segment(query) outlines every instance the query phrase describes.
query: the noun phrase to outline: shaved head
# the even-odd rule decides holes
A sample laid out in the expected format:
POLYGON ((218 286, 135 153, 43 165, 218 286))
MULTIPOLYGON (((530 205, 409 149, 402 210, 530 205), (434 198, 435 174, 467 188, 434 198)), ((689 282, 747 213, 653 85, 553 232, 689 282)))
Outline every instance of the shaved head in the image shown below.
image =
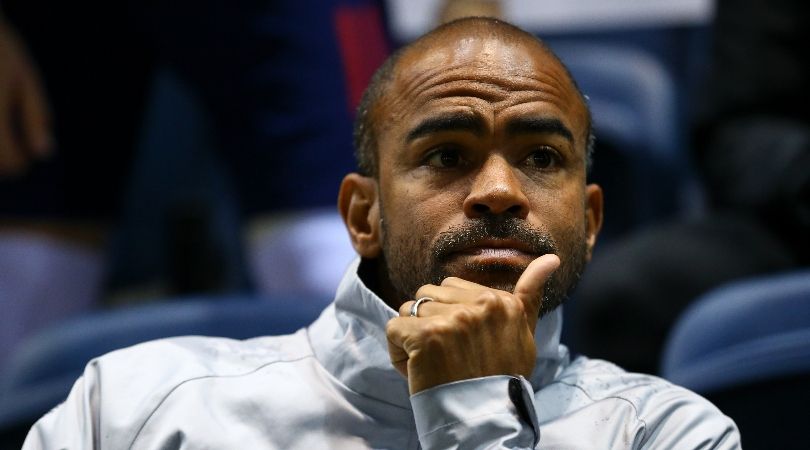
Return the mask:
POLYGON ((587 115, 587 133, 585 149, 586 167, 590 167, 593 150, 594 138, 591 128, 591 118, 587 102, 564 64, 544 42, 532 34, 504 21, 492 18, 468 17, 449 22, 436 28, 393 53, 375 72, 369 85, 365 91, 358 109, 354 127, 355 156, 360 173, 367 176, 376 177, 378 173, 377 136, 379 124, 374 121, 375 112, 382 106, 399 69, 399 63, 407 56, 415 54, 428 54, 438 47, 443 47, 470 37, 479 39, 486 38, 496 39, 508 45, 523 45, 536 48, 553 59, 565 72, 570 82, 578 93, 587 115))

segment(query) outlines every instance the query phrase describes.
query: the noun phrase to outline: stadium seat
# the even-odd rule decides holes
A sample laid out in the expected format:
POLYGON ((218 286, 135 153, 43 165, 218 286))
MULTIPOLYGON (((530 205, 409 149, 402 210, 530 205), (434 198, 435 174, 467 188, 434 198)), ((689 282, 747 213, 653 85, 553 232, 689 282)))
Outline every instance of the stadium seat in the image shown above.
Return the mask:
POLYGON ((63 400, 88 361, 107 352, 146 341, 173 336, 190 335, 220 336, 241 339, 264 335, 288 334, 313 321, 330 300, 307 298, 222 297, 171 299, 152 304, 90 314, 61 323, 25 341, 12 358, 0 381, 0 443, 20 442, 35 420, 63 400))
POLYGON ((596 139, 596 153, 592 180, 602 185, 610 195, 606 199, 606 208, 611 218, 601 236, 601 240, 610 239, 635 228, 671 216, 691 207, 685 203, 685 190, 691 182, 688 176, 686 154, 681 147, 682 133, 679 121, 677 91, 672 77, 662 62, 648 52, 628 45, 557 41, 552 43, 553 49, 567 66, 582 92, 586 95, 592 112, 593 128, 596 139))
POLYGON ((566 64, 581 89, 589 98, 595 127, 603 137, 620 143, 623 149, 650 153, 659 160, 674 162, 682 158, 678 145, 678 127, 675 87, 672 78, 661 62, 651 55, 642 50, 627 46, 574 43, 556 43, 553 49, 566 64))
POLYGON ((700 298, 680 317, 667 342, 662 362, 662 375, 672 381, 704 395, 738 423, 745 449, 806 448, 807 440, 803 433, 807 421, 806 406, 810 400, 810 269, 797 272, 742 281, 719 288, 700 298))

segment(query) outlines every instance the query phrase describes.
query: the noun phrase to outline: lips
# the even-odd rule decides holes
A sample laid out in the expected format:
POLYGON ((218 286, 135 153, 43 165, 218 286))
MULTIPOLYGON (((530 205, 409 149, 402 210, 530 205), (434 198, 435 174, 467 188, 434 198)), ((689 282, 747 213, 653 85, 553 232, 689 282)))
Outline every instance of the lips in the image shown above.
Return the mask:
POLYGON ((481 262, 506 263, 510 263, 525 264, 526 260, 531 260, 541 255, 532 250, 531 246, 525 243, 516 240, 496 239, 489 239, 455 251, 455 256, 470 257, 481 262))
POLYGON ((472 219, 463 224, 453 227, 439 234, 432 248, 433 259, 439 263, 448 262, 452 259, 466 259, 476 263, 493 264, 503 264, 513 266, 525 265, 533 259, 547 253, 557 253, 553 238, 544 230, 534 228, 522 220, 509 216, 487 215, 483 217, 472 219))
POLYGON ((530 245, 517 240, 507 239, 489 239, 475 243, 459 250, 459 253, 472 254, 479 254, 496 255, 500 254, 509 255, 515 255, 519 254, 526 255, 533 255, 540 256, 535 253, 530 245))
POLYGON ((469 255, 480 256, 494 258, 505 258, 521 256, 531 256, 533 255, 513 248, 496 248, 484 247, 482 248, 478 247, 465 250, 458 253, 469 255))

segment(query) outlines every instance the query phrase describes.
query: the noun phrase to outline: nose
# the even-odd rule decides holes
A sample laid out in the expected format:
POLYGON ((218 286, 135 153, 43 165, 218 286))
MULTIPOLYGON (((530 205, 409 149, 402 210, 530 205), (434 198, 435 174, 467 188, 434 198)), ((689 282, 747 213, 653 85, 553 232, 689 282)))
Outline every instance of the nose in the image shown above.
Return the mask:
POLYGON ((509 214, 517 218, 525 219, 529 210, 529 202, 523 191, 521 184, 513 167, 502 157, 493 154, 485 163, 477 173, 475 173, 469 193, 464 202, 463 207, 466 217, 475 218, 490 214, 509 214))

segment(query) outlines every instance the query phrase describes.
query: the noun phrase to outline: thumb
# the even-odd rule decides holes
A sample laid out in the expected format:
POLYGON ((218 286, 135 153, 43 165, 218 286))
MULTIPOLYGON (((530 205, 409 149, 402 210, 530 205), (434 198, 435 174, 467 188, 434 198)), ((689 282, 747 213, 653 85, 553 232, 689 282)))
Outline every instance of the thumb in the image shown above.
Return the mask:
POLYGON ((560 265, 560 260, 558 256, 554 254, 547 254, 537 258, 530 263, 517 282, 513 294, 523 302, 527 314, 527 318, 531 321, 536 321, 539 314, 545 284, 547 280, 551 275, 560 265))

